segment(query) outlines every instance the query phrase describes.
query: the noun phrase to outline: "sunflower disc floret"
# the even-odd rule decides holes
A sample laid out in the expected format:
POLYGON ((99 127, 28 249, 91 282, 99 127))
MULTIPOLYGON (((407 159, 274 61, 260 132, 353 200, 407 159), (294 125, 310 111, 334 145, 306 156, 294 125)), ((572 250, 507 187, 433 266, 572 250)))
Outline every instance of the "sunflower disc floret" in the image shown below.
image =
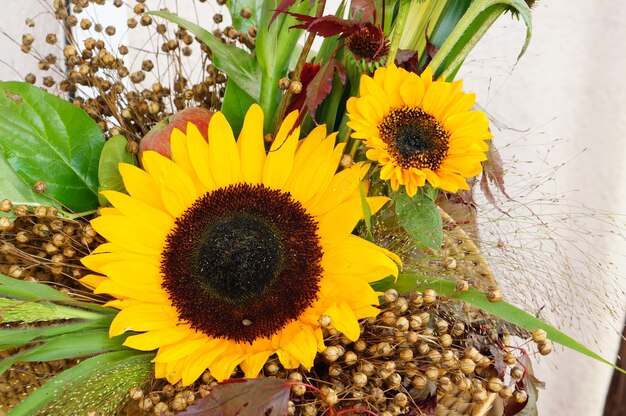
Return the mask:
POLYGON ((485 152, 489 149, 486 140, 491 138, 488 120, 484 113, 471 110, 475 102, 475 95, 461 92, 462 82, 432 81, 432 69, 428 68, 420 75, 390 65, 376 70, 373 77, 362 75, 360 83, 360 96, 350 98, 347 103, 349 120, 348 125, 354 130, 352 137, 365 140, 368 159, 379 162, 381 179, 390 181, 393 191, 403 185, 410 196, 415 195, 418 188, 428 183, 435 187, 451 192, 456 192, 460 189, 468 189, 467 179, 482 172, 481 161, 486 160, 485 152))
MULTIPOLYGON (((222 113, 214 114, 209 125, 208 144, 194 125, 189 123, 186 134, 174 129, 171 138, 172 160, 152 151, 143 154, 143 169, 124 164, 119 166, 128 194, 110 191, 103 193, 115 208, 103 208, 101 216, 91 221, 94 229, 108 240, 82 261, 95 272, 81 281, 95 291, 116 297, 108 305, 120 309, 109 329, 111 337, 130 331, 137 332, 126 339, 125 346, 140 350, 157 350, 154 360, 156 376, 172 383, 192 384, 207 368, 218 381, 229 378, 238 365, 247 377, 256 377, 269 357, 275 354, 285 368, 311 367, 317 353, 325 350, 320 318, 355 342, 360 336, 359 319, 378 315, 379 299, 369 283, 397 273, 395 255, 351 233, 362 214, 359 186, 369 166, 360 163, 336 173, 344 145, 335 145, 335 134, 327 136, 324 125, 316 128, 300 142, 298 128, 293 128, 298 114, 287 115, 269 152, 265 152, 263 136, 263 111, 255 104, 248 111, 238 140, 222 113)), ((367 198, 373 213, 382 207, 387 198, 375 197, 367 198)))

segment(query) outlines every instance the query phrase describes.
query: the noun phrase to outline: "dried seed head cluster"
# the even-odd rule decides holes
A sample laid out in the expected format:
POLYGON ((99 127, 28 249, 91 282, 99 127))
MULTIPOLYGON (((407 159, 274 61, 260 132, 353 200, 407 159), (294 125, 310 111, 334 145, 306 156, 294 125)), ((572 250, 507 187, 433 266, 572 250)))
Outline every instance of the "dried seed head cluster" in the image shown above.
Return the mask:
MULTIPOLYGON (((79 360, 55 360, 44 362, 21 362, 13 364, 9 369, 0 376, 0 414, 6 414, 10 409, 16 405, 39 387, 46 383, 53 376, 71 367, 79 362, 79 360)), ((13 355, 24 351, 24 347, 20 349, 12 349, 0 351, 0 360, 3 360, 13 355)))
MULTIPOLYGON (((123 134, 130 140, 140 140, 155 123, 178 111, 191 106, 199 106, 215 110, 220 108, 227 78, 211 64, 209 49, 188 31, 144 13, 149 10, 144 0, 113 2, 116 7, 128 6, 133 15, 122 25, 104 25, 92 19, 99 14, 97 8, 106 4, 102 0, 71 0, 68 7, 64 1, 55 0, 48 6, 50 12, 59 23, 64 33, 64 38, 53 32, 38 40, 29 32, 22 35, 20 44, 21 50, 37 59, 40 74, 23 74, 26 81, 35 84, 40 84, 58 95, 66 96, 90 115, 107 135, 123 134), (125 39, 148 39, 145 44, 138 46, 118 44, 111 37, 122 34, 125 39), (37 51, 51 46, 57 46, 58 53, 43 55, 37 51)), ((214 14, 215 27, 214 34, 224 42, 253 50, 257 29, 251 26, 244 34, 231 27, 220 28, 221 14, 214 14)), ((246 19, 251 16, 250 10, 242 9, 241 16, 246 19)), ((207 5, 210 14, 218 5, 207 5)))
POLYGON ((88 222, 67 219, 59 216, 57 208, 41 206, 30 208, 24 205, 14 205, 7 199, 0 201, 0 210, 9 216, 0 217, 0 273, 16 278, 31 281, 48 281, 67 288, 80 288, 76 281, 86 273, 79 259, 103 242, 88 222))
MULTIPOLYGON (((384 293, 385 304, 379 316, 362 322, 362 335, 358 341, 352 342, 330 327, 332 320, 328 317, 322 317, 327 349, 318 356, 312 371, 284 369, 277 360, 266 363, 261 376, 287 379, 292 382, 290 414, 306 416, 328 414, 328 410, 365 409, 381 415, 425 414, 429 409, 444 408, 468 415, 496 397, 506 400, 520 400, 526 396, 526 392, 516 387, 518 382, 527 376, 526 371, 518 362, 518 358, 526 353, 520 349, 507 346, 508 336, 490 325, 485 326, 478 322, 454 321, 452 312, 459 306, 454 302, 442 299, 433 291, 400 296, 394 289, 384 293)), ((217 384, 207 371, 195 385, 185 387, 157 382, 146 390, 132 389, 129 393, 132 401, 128 408, 141 410, 146 414, 174 414, 192 404, 196 399, 207 396, 217 384)))

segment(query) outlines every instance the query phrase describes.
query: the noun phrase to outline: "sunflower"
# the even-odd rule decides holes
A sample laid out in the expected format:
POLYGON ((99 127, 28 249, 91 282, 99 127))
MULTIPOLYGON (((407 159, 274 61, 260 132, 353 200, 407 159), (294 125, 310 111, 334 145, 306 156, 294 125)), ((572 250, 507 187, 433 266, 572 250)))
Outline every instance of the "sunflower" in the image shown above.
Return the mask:
POLYGON ((424 186, 427 180, 432 186, 455 193, 460 189, 468 189, 467 179, 482 172, 481 161, 486 160, 485 151, 489 148, 485 140, 491 138, 487 117, 481 111, 470 111, 475 102, 475 95, 461 92, 462 82, 432 81, 432 70, 428 67, 420 76, 393 65, 377 69, 372 77, 363 74, 360 81, 360 96, 350 98, 347 103, 349 121, 347 125, 354 130, 352 137, 364 140, 369 149, 366 154, 368 159, 379 162, 381 179, 390 180, 393 191, 403 185, 410 196, 415 195, 418 187, 424 186))
MULTIPOLYGON (((357 340, 360 334, 359 319, 378 315, 378 294, 368 284, 390 275, 397 275, 396 256, 351 233, 362 216, 360 185, 368 166, 360 163, 336 173, 344 145, 335 145, 335 133, 327 137, 324 125, 316 128, 300 142, 298 128, 294 128, 297 112, 287 115, 268 154, 264 149, 263 111, 255 104, 248 111, 237 142, 223 113, 214 113, 208 127, 208 144, 195 126, 189 123, 186 134, 174 129, 171 138, 172 160, 154 152, 146 152, 142 159, 144 170, 122 163, 119 168, 129 194, 110 191, 103 193, 115 208, 103 208, 101 216, 92 220, 93 228, 108 240, 82 261, 88 267, 98 273, 85 277, 82 282, 98 293, 107 293, 117 298, 108 304, 120 310, 110 326, 110 337, 133 331, 123 344, 138 350, 158 350, 154 359, 156 376, 172 383, 192 384, 207 368, 218 381, 229 378, 238 365, 247 377, 256 377, 269 357, 275 354, 285 368, 312 367, 316 353, 324 350, 322 323, 343 333, 349 340, 357 340)), ((386 198, 372 197, 367 200, 373 212, 386 203, 386 198)))

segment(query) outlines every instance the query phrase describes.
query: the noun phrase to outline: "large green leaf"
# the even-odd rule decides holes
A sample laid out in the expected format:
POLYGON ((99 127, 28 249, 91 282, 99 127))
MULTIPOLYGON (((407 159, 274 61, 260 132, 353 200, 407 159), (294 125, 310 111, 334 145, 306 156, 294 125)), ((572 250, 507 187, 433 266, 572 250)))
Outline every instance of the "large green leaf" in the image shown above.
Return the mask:
POLYGON ((0 295, 27 300, 38 300, 73 301, 74 299, 67 295, 49 286, 39 283, 33 282, 29 282, 0 274, 0 295))
POLYGON ((255 27, 259 30, 259 25, 260 17, 262 12, 263 0, 227 0, 226 4, 231 15, 233 28, 240 32, 246 33, 250 27, 255 27), (243 9, 248 9, 250 12, 250 17, 244 18, 241 13, 243 9))
POLYGON ((261 73, 258 63, 252 55, 232 45, 225 44, 211 33, 198 25, 188 21, 174 14, 163 11, 152 11, 148 13, 150 14, 161 17, 174 23, 185 29, 189 30, 211 49, 213 64, 220 70, 227 74, 227 76, 249 95, 258 102, 261 89, 261 73))
POLYGON ((28 185, 32 187, 38 181, 43 181, 46 185, 46 195, 73 211, 81 212, 95 209, 98 205, 97 194, 98 181, 97 174, 98 161, 104 142, 103 135, 95 122, 81 109, 28 83, 16 82, 2 82, 0 86, 0 152, 14 172, 28 185))
MULTIPOLYGON (((107 140, 101 153, 98 170, 99 186, 98 191, 112 190, 120 192, 126 192, 125 187, 118 167, 120 163, 125 163, 134 165, 138 164, 136 155, 131 154, 127 152, 128 141, 124 136, 116 135, 107 140)), ((99 193, 99 200, 101 205, 106 205, 109 203, 104 196, 99 193)))
POLYGON ((84 415, 95 412, 103 416, 113 416, 118 414, 121 407, 128 399, 128 390, 135 386, 142 386, 148 381, 153 371, 151 360, 155 355, 132 350, 126 350, 103 354, 90 358, 50 379, 47 383, 33 392, 23 401, 10 411, 9 416, 79 415, 84 415))
POLYGON ((15 173, 2 154, 0 154, 0 178, 2 178, 2 185, 0 189, 0 200, 7 198, 15 205, 25 204, 30 205, 34 204, 39 205, 57 205, 54 201, 45 195, 34 192, 33 188, 26 183, 20 176, 15 173))
POLYGON ((241 130, 245 116, 250 106, 256 101, 236 84, 229 81, 227 84, 224 96, 221 110, 231 126, 236 137, 238 136, 241 130))
POLYGON ((451 299, 462 301, 475 306, 499 318, 532 332, 537 329, 542 329, 546 332, 549 339, 555 342, 610 366, 626 375, 626 370, 621 369, 567 335, 547 323, 524 311, 504 301, 496 302, 491 302, 484 293, 474 288, 464 292, 457 291, 455 282, 441 279, 431 279, 412 273, 401 273, 395 282, 388 278, 372 285, 376 290, 382 291, 392 287, 402 294, 412 290, 418 290, 422 291, 428 288, 432 288, 439 294, 451 299))
POLYGON ((400 224, 411 237, 414 238, 420 247, 426 247, 434 249, 440 248, 443 241, 442 220, 437 207, 432 198, 425 190, 419 190, 413 197, 409 197, 404 189, 400 189, 394 196, 395 208, 397 217, 400 224))

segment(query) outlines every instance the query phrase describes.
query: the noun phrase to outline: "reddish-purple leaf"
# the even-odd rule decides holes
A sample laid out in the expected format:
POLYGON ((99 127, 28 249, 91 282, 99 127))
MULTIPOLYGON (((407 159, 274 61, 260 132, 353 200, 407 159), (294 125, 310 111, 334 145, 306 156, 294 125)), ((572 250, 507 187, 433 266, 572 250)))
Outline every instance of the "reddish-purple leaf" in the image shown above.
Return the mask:
POLYGON ((418 65, 418 56, 416 51, 410 50, 398 49, 396 56, 395 61, 396 66, 400 67, 408 71, 417 73, 418 65))
POLYGON ((286 416, 288 412, 288 403, 290 392, 289 380, 266 378, 262 379, 231 379, 212 388, 210 394, 203 398, 197 400, 195 404, 178 414, 186 416, 194 415, 199 416, 286 416))
POLYGON ((320 65, 306 62, 304 65, 302 71, 300 75, 300 81, 302 85, 302 89, 301 93, 292 96, 291 101, 286 111, 286 115, 287 114, 295 110, 301 111, 303 107, 308 89, 309 85, 320 69, 320 65))
POLYGON ((324 37, 330 37, 336 35, 341 34, 340 39, 348 36, 359 28, 358 24, 330 15, 318 17, 314 17, 302 14, 288 12, 284 12, 294 17, 303 24, 291 26, 291 28, 297 28, 306 30, 311 33, 324 37))
MULTIPOLYGON (((286 13, 288 8, 295 4, 297 0, 282 0, 280 4, 278 6, 271 18, 268 26, 268 30, 269 28, 280 13, 286 13)), ((315 0, 309 0, 309 8, 312 9, 315 3, 315 0)))
POLYGON ((375 15, 376 11, 376 6, 372 0, 352 0, 351 5, 351 16, 355 18, 358 12, 362 12, 361 16, 359 17, 359 21, 362 22, 368 21, 375 15))
POLYGON ((314 114, 316 109, 331 92, 334 74, 337 73, 342 83, 345 84, 346 80, 346 75, 345 70, 341 64, 337 59, 333 58, 325 62, 321 67, 307 88, 304 106, 308 111, 314 121, 315 119, 314 114))

